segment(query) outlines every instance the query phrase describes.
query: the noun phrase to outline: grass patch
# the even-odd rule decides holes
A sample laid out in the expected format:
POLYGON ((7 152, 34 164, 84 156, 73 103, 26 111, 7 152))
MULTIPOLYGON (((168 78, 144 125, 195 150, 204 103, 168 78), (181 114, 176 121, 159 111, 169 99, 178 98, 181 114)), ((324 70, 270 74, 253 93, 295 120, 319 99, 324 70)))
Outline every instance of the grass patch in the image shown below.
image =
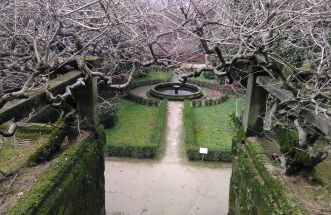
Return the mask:
POLYGON ((125 102, 120 106, 118 114, 118 123, 115 127, 106 130, 107 141, 105 149, 106 154, 112 156, 120 156, 140 158, 153 158, 156 154, 159 148, 164 125, 164 122, 167 109, 167 101, 162 101, 159 107, 150 107, 130 102, 125 102))
MULTIPOLYGON (((217 161, 232 161, 231 151, 232 139, 235 133, 235 129, 231 122, 229 114, 235 111, 236 107, 236 98, 230 97, 228 100, 214 106, 195 108, 191 108, 188 102, 185 102, 184 113, 184 124, 185 136, 186 150, 189 160, 200 160, 201 156, 199 153, 199 147, 205 147, 209 149, 208 155, 204 156, 204 160, 217 161)), ((243 108, 244 101, 241 98, 238 102, 237 106, 239 113, 243 108)))
POLYGON ((170 72, 150 72, 145 76, 141 77, 137 77, 135 78, 135 82, 147 81, 154 80, 170 80, 172 76, 172 73, 170 72))
POLYGON ((34 154, 34 153, 42 148, 44 144, 48 143, 48 139, 50 138, 49 134, 54 130, 54 127, 49 126, 41 124, 29 124, 29 127, 19 127, 14 137, 4 138, 4 143, 3 147, 0 151, 0 171, 6 173, 12 172, 12 171, 16 170, 26 164, 30 156, 34 154))

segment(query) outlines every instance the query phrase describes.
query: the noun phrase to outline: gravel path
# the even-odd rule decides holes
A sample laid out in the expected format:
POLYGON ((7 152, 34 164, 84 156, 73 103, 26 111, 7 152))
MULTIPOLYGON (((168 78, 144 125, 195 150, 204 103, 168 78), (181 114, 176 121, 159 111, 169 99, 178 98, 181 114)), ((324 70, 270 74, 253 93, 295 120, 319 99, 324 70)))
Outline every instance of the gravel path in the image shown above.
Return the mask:
POLYGON ((105 164, 106 196, 106 208, 107 214, 122 215, 151 214, 161 215, 159 214, 172 215, 201 214, 216 215, 227 214, 228 206, 229 187, 231 172, 231 165, 219 163, 197 162, 188 162, 183 151, 182 141, 182 130, 183 122, 182 117, 183 103, 179 102, 168 102, 168 111, 166 145, 165 151, 157 160, 143 160, 116 158, 107 158, 105 164))

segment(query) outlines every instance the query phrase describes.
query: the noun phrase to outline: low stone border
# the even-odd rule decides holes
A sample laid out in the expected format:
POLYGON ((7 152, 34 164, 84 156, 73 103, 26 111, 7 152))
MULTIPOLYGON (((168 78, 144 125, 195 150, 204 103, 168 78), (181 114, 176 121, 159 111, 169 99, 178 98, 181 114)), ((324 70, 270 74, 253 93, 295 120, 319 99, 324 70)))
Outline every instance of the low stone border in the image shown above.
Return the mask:
MULTIPOLYGON (((217 84, 209 83, 204 82, 195 80, 187 80, 188 83, 196 85, 200 87, 207 88, 220 91, 223 93, 220 97, 211 98, 207 99, 205 98, 194 100, 191 101, 191 107, 200 107, 216 105, 228 99, 228 94, 233 93, 233 90, 224 88, 224 87, 217 84), (223 94, 226 93, 225 95, 223 94)), ((128 88, 128 93, 127 97, 129 100, 139 104, 151 106, 158 106, 161 101, 161 100, 150 98, 145 98, 135 95, 130 92, 132 89, 137 88, 142 86, 159 84, 160 83, 167 82, 170 80, 162 79, 158 79, 154 80, 142 81, 133 82, 128 88)), ((242 92, 242 90, 238 88, 237 92, 242 92)))
MULTIPOLYGON (((33 89, 27 93, 29 98, 17 99, 6 103, 0 111, 0 124, 4 123, 8 121, 13 118, 17 119, 31 112, 33 107, 37 107, 41 105, 46 104, 47 99, 46 98, 46 94, 43 90, 37 89, 33 89)), ((82 74, 80 71, 74 70, 50 80, 49 86, 50 84, 50 91, 55 94, 62 92, 65 88, 68 85, 76 82, 77 78, 79 78, 82 74)))
POLYGON ((142 81, 133 82, 133 83, 129 85, 127 99, 128 99, 133 102, 144 105, 153 106, 159 106, 161 100, 150 98, 145 98, 135 95, 130 92, 131 90, 142 86, 150 85, 154 85, 160 83, 167 82, 170 80, 162 79, 158 79, 154 80, 142 81))

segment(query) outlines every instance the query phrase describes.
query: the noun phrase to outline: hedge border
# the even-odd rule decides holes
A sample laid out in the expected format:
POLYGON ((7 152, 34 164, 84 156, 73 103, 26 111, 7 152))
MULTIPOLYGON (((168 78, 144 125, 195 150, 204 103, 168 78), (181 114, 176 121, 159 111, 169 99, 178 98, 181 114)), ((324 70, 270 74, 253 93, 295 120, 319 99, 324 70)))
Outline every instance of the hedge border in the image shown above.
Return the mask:
MULTIPOLYGON (((201 160, 203 155, 199 153, 200 146, 197 144, 195 135, 194 134, 193 126, 195 122, 194 118, 195 118, 193 111, 193 109, 190 104, 190 102, 186 100, 184 103, 183 117, 184 121, 184 135, 185 149, 187 156, 189 160, 201 160)), ((208 150, 208 154, 204 156, 204 160, 209 161, 219 161, 228 162, 232 161, 232 154, 231 149, 229 150, 225 150, 213 148, 209 148, 208 150)))
MULTIPOLYGON (((145 98, 135 95, 131 93, 131 90, 142 86, 159 84, 160 83, 168 82, 170 80, 160 79, 154 79, 156 80, 141 81, 133 82, 129 87, 127 98, 129 100, 139 104, 151 106, 157 106, 160 104, 161 100, 150 98, 145 98)), ((201 107, 215 105, 219 104, 224 101, 228 98, 227 94, 216 98, 204 99, 196 99, 191 101, 191 106, 196 107, 201 107)), ((214 87, 202 86, 202 85, 206 83, 202 82, 199 82, 197 84, 193 83, 201 87, 206 87, 212 89, 220 90, 221 87, 215 84, 211 84, 209 85, 214 87)))
POLYGON ((229 96, 228 95, 228 94, 224 95, 223 95, 219 97, 207 99, 203 99, 193 100, 190 102, 191 107, 200 107, 211 106, 216 105, 222 103, 222 102, 227 100, 229 96))
POLYGON ((49 137, 47 141, 39 148, 32 154, 29 157, 27 161, 27 166, 31 167, 52 159, 54 155, 60 151, 61 145, 66 136, 65 127, 65 122, 64 120, 60 120, 56 125, 57 126, 49 135, 49 137))
POLYGON ((128 143, 114 144, 108 141, 105 148, 105 154, 109 156, 134 157, 132 158, 154 158, 160 150, 160 146, 163 138, 164 131, 166 126, 165 121, 167 110, 167 100, 162 100, 164 101, 160 101, 159 108, 158 112, 156 116, 157 123, 155 127, 153 128, 152 133, 149 138, 149 142, 143 145, 136 145, 133 143, 128 143))
POLYGON ((157 79, 153 80, 141 81, 133 82, 133 83, 129 85, 127 99, 133 102, 144 105, 151 106, 159 106, 161 102, 161 100, 150 98, 145 98, 135 95, 131 93, 131 90, 136 88, 148 85, 154 85, 160 83, 168 82, 170 80, 168 79, 157 79))
MULTIPOLYGON (((205 82, 197 80, 187 80, 187 83, 194 84, 201 87, 208 88, 221 91, 223 93, 231 93, 229 94, 233 93, 233 89, 229 89, 224 87, 224 86, 218 84, 210 83, 205 82)), ((239 93, 243 92, 243 89, 237 89, 236 91, 239 93)))

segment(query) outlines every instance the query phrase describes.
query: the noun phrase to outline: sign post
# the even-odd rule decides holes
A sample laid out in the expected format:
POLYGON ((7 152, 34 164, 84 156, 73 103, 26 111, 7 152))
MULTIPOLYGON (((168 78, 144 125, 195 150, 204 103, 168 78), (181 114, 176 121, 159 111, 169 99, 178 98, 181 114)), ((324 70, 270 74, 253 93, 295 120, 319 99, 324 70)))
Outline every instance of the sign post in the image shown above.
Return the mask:
POLYGON ((199 153, 202 154, 202 162, 203 164, 204 155, 207 154, 208 154, 208 148, 204 148, 200 147, 199 153))

